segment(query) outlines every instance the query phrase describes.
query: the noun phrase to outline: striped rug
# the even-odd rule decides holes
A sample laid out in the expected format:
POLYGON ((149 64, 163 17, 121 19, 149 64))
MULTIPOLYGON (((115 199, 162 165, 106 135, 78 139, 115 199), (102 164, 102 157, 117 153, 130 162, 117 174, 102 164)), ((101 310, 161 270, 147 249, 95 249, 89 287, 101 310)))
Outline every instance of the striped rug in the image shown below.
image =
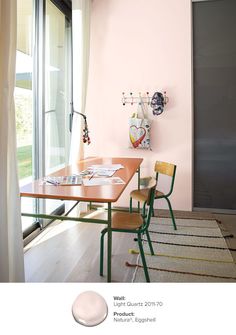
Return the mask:
MULTIPOLYGON (((236 267, 225 239, 233 237, 225 231, 220 229, 216 220, 182 219, 176 219, 177 231, 173 230, 171 219, 167 218, 152 218, 149 230, 155 254, 151 257, 145 235, 143 241, 147 264, 148 265, 151 282, 236 282, 236 267)), ((133 282, 145 282, 145 278, 139 254, 136 264, 127 263, 127 266, 136 268, 134 273, 133 282)), ((131 254, 138 253, 138 250, 130 249, 131 254)))

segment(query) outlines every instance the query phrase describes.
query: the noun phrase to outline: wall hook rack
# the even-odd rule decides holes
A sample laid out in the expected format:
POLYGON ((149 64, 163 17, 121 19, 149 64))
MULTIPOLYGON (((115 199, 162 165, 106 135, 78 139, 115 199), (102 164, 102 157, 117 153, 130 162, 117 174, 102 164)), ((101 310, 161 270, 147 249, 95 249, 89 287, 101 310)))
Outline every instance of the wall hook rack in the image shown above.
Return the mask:
MULTIPOLYGON (((132 93, 134 92, 130 92, 129 95, 126 95, 125 92, 122 92, 122 103, 124 107, 127 104, 132 104, 130 105, 139 104, 147 104, 149 107, 150 103, 151 105, 152 95, 150 97, 150 93, 148 92, 142 94, 140 91, 137 96, 132 93)), ((163 93, 164 101, 165 106, 169 101, 169 99, 166 94, 166 91, 164 91, 163 93)))

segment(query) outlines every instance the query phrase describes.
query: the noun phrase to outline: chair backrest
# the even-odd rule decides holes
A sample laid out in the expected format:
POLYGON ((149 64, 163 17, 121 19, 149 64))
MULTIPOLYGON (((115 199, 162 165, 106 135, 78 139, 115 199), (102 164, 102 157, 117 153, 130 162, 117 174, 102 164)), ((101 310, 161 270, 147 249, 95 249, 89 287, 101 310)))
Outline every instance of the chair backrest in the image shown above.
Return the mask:
POLYGON ((176 169, 176 165, 175 165, 171 163, 164 162, 158 161, 156 161, 155 165, 154 170, 156 173, 156 181, 158 181, 158 175, 161 174, 166 175, 172 178, 170 187, 170 191, 165 195, 168 196, 172 193, 175 179, 176 169))
POLYGON ((171 177, 173 177, 175 173, 176 167, 176 165, 169 163, 164 162, 156 161, 154 170, 155 170, 156 173, 158 173, 170 176, 171 177))

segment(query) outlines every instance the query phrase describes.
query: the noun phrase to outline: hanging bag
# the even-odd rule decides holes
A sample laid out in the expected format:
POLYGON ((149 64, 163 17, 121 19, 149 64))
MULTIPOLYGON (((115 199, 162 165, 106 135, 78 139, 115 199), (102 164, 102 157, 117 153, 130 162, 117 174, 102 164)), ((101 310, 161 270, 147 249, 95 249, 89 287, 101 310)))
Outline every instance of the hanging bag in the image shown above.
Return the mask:
POLYGON ((137 113, 132 116, 129 120, 129 131, 130 147, 136 149, 150 149, 150 138, 151 120, 148 119, 146 115, 147 115, 142 99, 140 97, 140 101, 138 105, 138 109, 137 113))

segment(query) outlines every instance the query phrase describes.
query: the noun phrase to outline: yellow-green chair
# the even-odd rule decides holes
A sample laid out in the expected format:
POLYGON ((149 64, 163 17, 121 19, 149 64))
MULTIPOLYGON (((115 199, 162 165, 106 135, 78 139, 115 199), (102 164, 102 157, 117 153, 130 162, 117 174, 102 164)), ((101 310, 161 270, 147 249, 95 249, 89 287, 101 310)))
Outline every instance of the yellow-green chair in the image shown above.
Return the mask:
MULTIPOLYGON (((137 234, 137 239, 141 258, 144 270, 145 277, 147 282, 150 282, 150 279, 148 271, 144 252, 142 244, 142 238, 143 234, 146 234, 148 243, 150 250, 151 254, 154 255, 154 253, 149 234, 148 229, 150 222, 153 210, 153 204, 155 196, 156 182, 155 180, 147 191, 147 198, 146 203, 148 207, 147 215, 144 216, 139 213, 119 212, 112 212, 112 232, 121 232, 126 233, 137 234)), ((104 247, 104 236, 107 232, 107 227, 101 231, 100 248, 100 275, 103 276, 103 269, 104 247)))
MULTIPOLYGON (((170 200, 169 199, 173 191, 176 172, 176 165, 170 163, 157 161, 155 164, 154 170, 156 174, 156 181, 158 184, 158 178, 160 174, 166 175, 170 177, 171 177, 170 190, 166 193, 164 193, 158 190, 155 191, 155 199, 165 199, 167 202, 169 209, 174 229, 176 230, 177 229, 173 212, 170 200)), ((132 213, 132 201, 133 199, 138 201, 139 202, 143 203, 143 213, 145 213, 145 208, 147 200, 148 194, 148 188, 142 188, 144 189, 139 189, 133 190, 130 194, 130 213, 132 213)), ((140 181, 141 185, 146 183, 153 178, 152 177, 148 177, 146 178, 141 178, 140 181)), ((153 217, 154 215, 154 209, 153 211, 153 217)))

